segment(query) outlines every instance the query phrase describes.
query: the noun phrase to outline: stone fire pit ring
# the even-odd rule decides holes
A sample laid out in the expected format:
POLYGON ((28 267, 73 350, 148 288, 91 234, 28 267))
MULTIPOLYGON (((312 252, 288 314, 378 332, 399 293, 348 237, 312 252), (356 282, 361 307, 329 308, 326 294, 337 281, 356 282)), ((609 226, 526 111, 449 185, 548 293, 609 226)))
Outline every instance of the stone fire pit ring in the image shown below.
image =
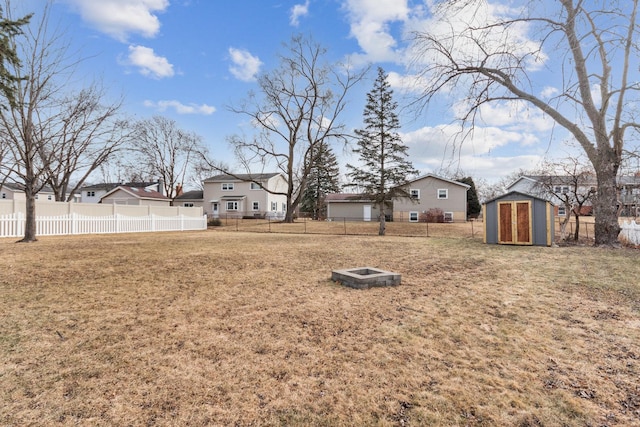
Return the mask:
POLYGON ((373 287, 398 286, 401 282, 401 275, 397 273, 386 271, 371 267, 360 267, 348 269, 338 270, 333 270, 331 279, 336 282, 339 282, 348 287, 359 289, 367 289, 373 287))

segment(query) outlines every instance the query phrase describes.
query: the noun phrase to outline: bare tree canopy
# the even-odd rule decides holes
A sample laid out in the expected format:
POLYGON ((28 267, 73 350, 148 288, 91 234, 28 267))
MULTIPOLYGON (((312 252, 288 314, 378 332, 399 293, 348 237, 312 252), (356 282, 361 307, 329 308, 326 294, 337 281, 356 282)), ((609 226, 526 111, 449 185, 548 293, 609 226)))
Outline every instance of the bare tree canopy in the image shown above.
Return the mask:
POLYGON ((259 134, 249 137, 235 135, 228 140, 236 151, 238 159, 248 173, 260 173, 267 167, 276 167, 287 178, 287 209, 285 221, 292 222, 294 212, 300 202, 316 153, 322 145, 334 140, 345 140, 347 136, 344 126, 338 119, 347 105, 346 96, 349 90, 362 79, 364 72, 355 73, 347 66, 327 63, 324 57, 326 50, 310 39, 296 35, 286 47, 286 53, 280 56, 280 66, 259 78, 259 93, 253 94, 241 105, 230 110, 248 116, 259 134))
MULTIPOLYGON (((104 92, 97 86, 90 86, 74 94, 69 88, 78 59, 69 53, 69 43, 63 39, 62 32, 49 29, 49 5, 47 5, 39 20, 25 27, 24 36, 16 34, 9 36, 8 42, 17 53, 20 63, 10 63, 9 70, 16 78, 12 85, 16 100, 10 109, 0 109, 0 136, 7 144, 5 157, 10 158, 1 171, 4 176, 23 185, 26 199, 26 214, 25 235, 22 241, 28 242, 36 240, 35 213, 35 196, 48 182, 53 185, 58 200, 63 200, 72 180, 76 185, 70 190, 74 192, 90 172, 98 167, 110 153, 122 143, 122 123, 116 117, 122 103, 104 104, 104 92)), ((4 1, 9 15, 9 0, 4 1)))
POLYGON ((204 152, 201 139, 197 134, 180 129, 175 121, 163 116, 153 116, 152 118, 139 121, 135 125, 135 136, 132 149, 132 158, 136 163, 137 170, 141 170, 148 175, 159 179, 163 181, 165 195, 172 199, 176 197, 178 192, 184 185, 188 172, 199 163, 195 161, 200 159, 199 154, 204 152))
POLYGON ((420 82, 425 86, 417 105, 424 105, 440 93, 462 95, 458 107, 463 113, 460 118, 472 126, 487 103, 523 102, 540 110, 568 132, 580 144, 597 175, 597 195, 594 205, 596 217, 595 245, 612 245, 616 243, 619 230, 616 201, 616 178, 625 146, 639 127, 636 108, 640 87, 636 79, 638 50, 637 0, 560 0, 556 1, 524 0, 499 8, 485 0, 441 1, 434 10, 436 17, 431 28, 414 31, 412 47, 420 82), (558 87, 549 87, 549 73, 560 77, 558 87), (558 69, 547 69, 551 55, 558 64, 558 69))

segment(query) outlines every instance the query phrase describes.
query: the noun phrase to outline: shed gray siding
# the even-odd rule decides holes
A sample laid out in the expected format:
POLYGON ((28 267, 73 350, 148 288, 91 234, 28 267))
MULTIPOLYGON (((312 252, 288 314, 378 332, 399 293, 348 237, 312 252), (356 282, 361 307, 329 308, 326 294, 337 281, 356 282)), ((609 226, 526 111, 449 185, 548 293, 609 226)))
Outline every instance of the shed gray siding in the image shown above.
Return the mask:
POLYGON ((511 192, 484 203, 484 210, 485 232, 485 242, 489 244, 497 244, 499 233, 499 222, 498 203, 513 201, 511 202, 527 201, 531 202, 531 219, 532 245, 547 246, 553 244, 554 234, 554 205, 546 200, 530 195, 518 192, 511 192))

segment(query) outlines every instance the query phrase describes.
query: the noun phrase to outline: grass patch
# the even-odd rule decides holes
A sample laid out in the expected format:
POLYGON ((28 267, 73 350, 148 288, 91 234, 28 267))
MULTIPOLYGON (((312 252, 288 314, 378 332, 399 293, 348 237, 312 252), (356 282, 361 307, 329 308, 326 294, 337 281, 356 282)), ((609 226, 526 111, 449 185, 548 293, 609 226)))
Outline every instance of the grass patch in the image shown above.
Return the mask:
POLYGON ((40 238, 34 245, 17 245, 10 239, 0 240, 0 401, 0 424, 169 425, 508 425, 526 426, 640 425, 640 297, 638 251, 573 247, 549 248, 484 245, 476 238, 448 238, 306 235, 210 231, 206 232, 40 238), (359 291, 330 282, 331 270, 365 265, 401 273, 402 286, 359 291))

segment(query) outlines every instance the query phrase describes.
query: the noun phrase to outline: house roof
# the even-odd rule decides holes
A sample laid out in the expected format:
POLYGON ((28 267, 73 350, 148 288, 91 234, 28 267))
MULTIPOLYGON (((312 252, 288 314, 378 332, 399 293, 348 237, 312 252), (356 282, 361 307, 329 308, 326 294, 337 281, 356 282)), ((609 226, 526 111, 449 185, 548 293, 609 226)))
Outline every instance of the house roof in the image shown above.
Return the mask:
POLYGON ((203 200, 203 191, 201 190, 192 190, 194 191, 189 191, 182 194, 174 198, 176 199, 173 200, 203 200))
POLYGON ((143 187, 136 187, 126 186, 120 185, 107 193, 101 197, 101 200, 120 190, 125 192, 133 198, 142 199, 165 200, 170 201, 170 199, 161 193, 154 190, 150 190, 143 187))
POLYGON ((144 182, 112 183, 101 183, 90 185, 84 186, 80 188, 80 191, 93 190, 105 190, 110 191, 119 186, 126 186, 138 188, 142 188, 147 187, 158 184, 158 180, 154 182, 144 182))
POLYGON ((234 175, 226 174, 221 174, 205 179, 204 182, 219 182, 226 181, 224 182, 235 181, 260 181, 267 180, 275 176, 280 175, 280 173, 275 172, 273 173, 245 174, 232 174, 234 175))
POLYGON ((405 184, 399 186, 397 187, 402 187, 410 184, 424 179, 431 178, 439 180, 453 184, 461 186, 468 189, 470 188, 470 185, 457 181, 442 177, 432 174, 426 174, 406 182, 405 184))
MULTIPOLYGON (((25 188, 24 184, 6 182, 2 184, 1 183, 0 188, 4 188, 10 190, 14 192, 24 192, 24 188, 25 188)), ((48 186, 44 186, 38 193, 49 193, 53 194, 54 192, 52 188, 48 186)))
POLYGON ((330 193, 325 196, 325 202, 340 203, 363 203, 372 202, 370 196, 360 193, 330 193))

